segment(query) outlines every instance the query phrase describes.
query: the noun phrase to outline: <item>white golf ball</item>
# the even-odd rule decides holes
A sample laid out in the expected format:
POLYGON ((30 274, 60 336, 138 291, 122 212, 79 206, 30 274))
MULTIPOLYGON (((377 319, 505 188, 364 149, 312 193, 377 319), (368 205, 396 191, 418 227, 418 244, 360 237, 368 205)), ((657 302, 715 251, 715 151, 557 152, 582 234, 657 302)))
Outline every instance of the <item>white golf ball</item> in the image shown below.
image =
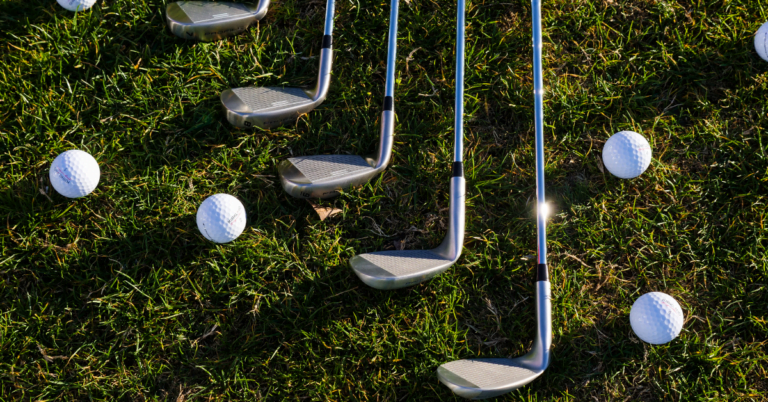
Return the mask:
POLYGON ((96 160, 89 153, 79 150, 70 150, 62 153, 55 158, 51 165, 49 173, 50 181, 55 190, 65 197, 72 198, 77 198, 85 196, 89 194, 97 187, 100 177, 100 169, 96 160))
POLYGON ((631 326, 636 335, 642 340, 651 344, 664 344, 670 342, 678 336, 682 328, 684 320, 683 312, 680 306, 676 300, 667 294, 659 292, 652 292, 643 295, 635 301, 631 309, 630 316, 630 320, 631 326))
POLYGON ((615 134, 608 139, 604 145, 602 154, 605 167, 614 175, 620 178, 627 179, 635 178, 640 175, 647 169, 650 164, 652 153, 651 148, 647 140, 641 135, 632 131, 622 131, 615 134))
POLYGON ((244 207, 238 199, 228 194, 216 194, 205 199, 198 209, 196 218, 198 227, 203 236, 212 241, 218 243, 226 243, 236 239, 244 230, 246 223, 246 215, 244 207))
POLYGON ((763 60, 768 61, 768 21, 759 28, 755 36, 754 41, 755 48, 758 54, 763 60))
POLYGON ((61 6, 70 11, 77 12, 86 10, 90 8, 95 4, 96 0, 56 0, 61 6))

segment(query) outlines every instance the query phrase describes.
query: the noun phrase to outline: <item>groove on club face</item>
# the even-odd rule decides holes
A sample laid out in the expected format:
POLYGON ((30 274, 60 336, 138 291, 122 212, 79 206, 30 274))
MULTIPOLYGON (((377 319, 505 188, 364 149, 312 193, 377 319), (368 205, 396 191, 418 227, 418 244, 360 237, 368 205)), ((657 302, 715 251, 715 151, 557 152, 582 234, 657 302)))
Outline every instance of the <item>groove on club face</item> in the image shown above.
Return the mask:
POLYGON ((172 33, 181 38, 191 40, 212 41, 236 35, 247 30, 249 26, 260 20, 266 15, 270 0, 262 0, 257 5, 225 2, 193 1, 181 1, 168 4, 166 11, 166 21, 172 33))
POLYGON ((463 243, 465 214, 465 178, 457 176, 451 179, 449 227, 447 234, 440 246, 432 250, 416 250, 382 251, 358 255, 350 259, 350 265, 357 276, 366 284, 374 288, 382 290, 391 290, 411 286, 428 280, 444 272, 454 264, 460 256, 463 243))
POLYGON ((327 0, 324 35, 322 41, 317 83, 315 89, 305 89, 293 87, 248 87, 225 90, 220 96, 222 105, 228 122, 236 127, 245 128, 257 127, 267 129, 296 123, 299 117, 315 109, 326 99, 330 85, 333 54, 332 41, 333 22, 335 6, 334 0, 327 0))

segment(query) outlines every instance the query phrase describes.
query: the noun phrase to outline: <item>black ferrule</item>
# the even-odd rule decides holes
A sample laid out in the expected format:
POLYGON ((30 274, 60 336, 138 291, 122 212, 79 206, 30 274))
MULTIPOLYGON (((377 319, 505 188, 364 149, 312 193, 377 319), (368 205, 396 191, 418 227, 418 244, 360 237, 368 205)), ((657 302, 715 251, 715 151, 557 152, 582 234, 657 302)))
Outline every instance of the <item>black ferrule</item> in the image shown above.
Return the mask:
POLYGON ((393 97, 389 96, 385 96, 384 100, 383 109, 385 111, 392 111, 394 108, 394 102, 393 97))
POLYGON ((328 35, 324 35, 322 43, 322 48, 325 49, 330 49, 332 46, 332 36, 328 35))
POLYGON ((464 175, 463 162, 453 162, 452 165, 452 177, 464 177, 464 175))
POLYGON ((537 267, 537 281, 547 281, 549 280, 548 269, 547 264, 538 264, 537 267))

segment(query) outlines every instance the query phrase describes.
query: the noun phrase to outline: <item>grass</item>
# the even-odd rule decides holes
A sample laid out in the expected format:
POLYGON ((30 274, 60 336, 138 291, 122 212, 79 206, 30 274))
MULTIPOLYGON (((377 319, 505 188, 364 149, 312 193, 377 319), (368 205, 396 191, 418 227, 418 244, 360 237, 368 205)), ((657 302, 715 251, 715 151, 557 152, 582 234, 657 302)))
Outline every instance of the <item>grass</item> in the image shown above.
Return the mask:
MULTIPOLYGON (((455 400, 434 375, 438 364, 464 357, 520 356, 532 343, 535 236, 530 4, 526 1, 472 0, 467 12, 466 153, 468 216, 464 255, 449 272, 418 286, 388 293, 361 284, 347 264, 353 254, 403 246, 410 249, 435 247, 444 236, 452 143, 455 10, 453 2, 411 0, 401 2, 396 97, 396 141, 392 166, 374 182, 322 204, 342 209, 341 215, 321 222, 309 203, 286 196, 276 177, 276 164, 291 155, 375 152, 383 91, 389 6, 387 1, 340 1, 337 5, 334 76, 328 100, 294 126, 269 131, 232 129, 223 118, 217 95, 226 88, 249 85, 311 85, 315 79, 325 5, 323 1, 276 0, 259 26, 238 37, 215 43, 191 43, 176 38, 165 28, 163 0, 102 0, 88 12, 73 15, 49 0, 1 0, 0 5, 0 311, 0 400, 42 401, 455 400), (218 192, 232 193, 245 203, 249 221, 245 233, 231 245, 206 242, 195 227, 195 210, 205 197, 218 192), (86 149, 98 159, 103 173, 99 187, 87 198, 68 200, 48 185, 48 168, 55 155, 70 148, 86 149)), ((753 50, 752 35, 768 17, 768 9, 758 0, 706 1, 605 0, 598 2, 545 1, 544 6, 548 197, 554 212, 549 228, 554 332, 552 365, 541 378, 501 400, 686 400, 755 401, 768 399, 768 231, 768 157, 768 66, 753 50), (663 347, 644 344, 632 333, 628 317, 633 300, 650 290, 670 293, 682 304, 687 321, 679 338, 663 347), (619 180, 603 170, 600 157, 603 142, 622 128, 641 132, 655 150, 651 168, 637 180, 619 180)))

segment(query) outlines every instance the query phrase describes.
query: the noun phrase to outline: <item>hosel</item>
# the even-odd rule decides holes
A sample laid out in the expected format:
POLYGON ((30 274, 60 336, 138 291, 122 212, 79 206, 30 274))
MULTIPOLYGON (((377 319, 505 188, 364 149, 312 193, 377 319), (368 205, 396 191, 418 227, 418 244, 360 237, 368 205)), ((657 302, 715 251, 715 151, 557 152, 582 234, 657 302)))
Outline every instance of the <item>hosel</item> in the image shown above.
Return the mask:
POLYGON ((260 0, 257 10, 257 11, 254 15, 257 20, 259 20, 263 19, 266 14, 267 13, 270 2, 270 0, 260 0))
POLYGON ((462 162, 454 162, 452 166, 452 173, 449 196, 450 200, 448 231, 442 243, 438 249, 440 254, 449 259, 455 261, 460 257, 462 250, 465 231, 465 208, 466 186, 465 178, 463 176, 463 166, 462 162))
POLYGON ((380 139, 374 169, 377 170, 384 170, 389 163, 392 153, 394 138, 395 115, 394 108, 394 101, 392 97, 385 96, 380 126, 380 139))
POLYGON ((385 169, 391 157, 394 138, 394 130, 395 120, 394 103, 396 59, 397 49, 397 32, 399 8, 399 0, 392 0, 391 4, 388 35, 388 43, 385 87, 380 129, 380 141, 374 168, 377 172, 385 169))
POLYGON ((549 280, 540 280, 536 282, 536 305, 537 325, 536 338, 535 336, 533 347, 529 355, 531 361, 536 368, 543 371, 549 365, 550 351, 552 339, 551 320, 551 286, 549 280))
POLYGON ((323 39, 323 47, 320 56, 320 65, 316 87, 312 92, 312 98, 315 102, 324 100, 328 93, 331 81, 332 61, 333 57, 332 40, 331 36, 327 35, 323 39))

